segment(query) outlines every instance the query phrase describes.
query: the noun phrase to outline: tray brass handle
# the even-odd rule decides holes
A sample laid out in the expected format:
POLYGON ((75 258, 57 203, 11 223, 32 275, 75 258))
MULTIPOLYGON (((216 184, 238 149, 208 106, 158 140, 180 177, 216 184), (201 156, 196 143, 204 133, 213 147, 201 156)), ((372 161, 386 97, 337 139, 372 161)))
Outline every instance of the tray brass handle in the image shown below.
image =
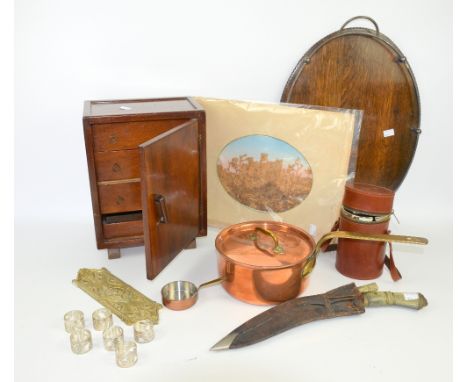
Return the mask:
POLYGON ((379 34, 379 28, 375 20, 374 21, 371 17, 365 16, 355 16, 348 20, 344 23, 340 30, 342 30, 351 22, 357 19, 364 19, 369 21, 374 25, 376 33, 379 34))
POLYGON ((319 240, 312 253, 308 258, 302 270, 302 276, 305 277, 309 275, 315 266, 316 258, 323 244, 328 241, 334 238, 361 240, 385 242, 393 242, 411 244, 418 244, 423 245, 428 244, 428 240, 425 238, 412 236, 402 235, 374 234, 368 234, 344 231, 334 231, 326 234, 319 240))
POLYGON ((154 197, 154 202, 155 202, 158 213, 159 218, 159 222, 164 224, 168 223, 167 209, 166 207, 165 198, 163 195, 157 194, 154 197))
POLYGON ((255 229, 255 233, 256 234, 252 235, 252 240, 253 240, 256 247, 263 251, 265 251, 265 249, 261 248, 258 244, 257 239, 258 241, 258 232, 261 232, 267 235, 273 239, 274 243, 273 253, 276 254, 281 254, 285 253, 283 248, 279 243, 279 241, 276 235, 271 231, 261 227, 256 227, 255 229))

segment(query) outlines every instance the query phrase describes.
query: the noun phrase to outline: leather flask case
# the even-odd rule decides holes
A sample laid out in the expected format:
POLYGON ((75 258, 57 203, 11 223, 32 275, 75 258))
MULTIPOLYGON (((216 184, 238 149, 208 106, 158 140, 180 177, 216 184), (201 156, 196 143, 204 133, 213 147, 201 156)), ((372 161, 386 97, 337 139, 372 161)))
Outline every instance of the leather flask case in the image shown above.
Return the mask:
MULTIPOLYGON (((339 223, 339 230, 361 233, 378 234, 388 234, 389 221, 392 213, 394 193, 391 189, 359 183, 347 183, 339 223)), ((359 240, 339 239, 337 248, 336 265, 337 270, 344 275, 356 279, 366 280, 378 278, 382 273, 385 260, 386 243, 359 240)))

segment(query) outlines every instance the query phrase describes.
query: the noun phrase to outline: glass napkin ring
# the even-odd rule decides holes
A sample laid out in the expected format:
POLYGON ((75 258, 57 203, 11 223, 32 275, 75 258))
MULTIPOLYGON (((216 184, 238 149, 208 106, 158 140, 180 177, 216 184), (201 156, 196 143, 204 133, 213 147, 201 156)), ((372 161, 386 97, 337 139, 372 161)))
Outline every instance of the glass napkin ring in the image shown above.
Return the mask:
POLYGON ((103 340, 104 348, 109 351, 111 351, 115 350, 116 343, 120 343, 123 342, 123 330, 121 327, 117 326, 111 326, 103 331, 103 340))
POLYGON ((108 309, 102 308, 93 312, 92 316, 93 324, 94 329, 98 331, 102 331, 112 326, 113 322, 112 314, 108 309))
POLYGON ((154 338, 155 336, 153 323, 149 320, 139 320, 141 321, 137 321, 134 325, 134 338, 137 343, 146 343, 151 342, 154 338))
POLYGON ((74 328, 70 335, 70 339, 71 349, 75 354, 83 354, 88 352, 93 348, 91 332, 89 330, 80 328, 74 328))
POLYGON ((74 310, 67 312, 64 316, 64 325, 66 332, 70 333, 72 332, 74 328, 79 328, 83 329, 85 327, 84 316, 83 312, 79 310, 74 310))
POLYGON ((115 350, 116 362, 119 367, 125 368, 133 366, 137 361, 138 358, 137 353, 137 344, 133 341, 125 341, 121 342, 116 342, 115 350))

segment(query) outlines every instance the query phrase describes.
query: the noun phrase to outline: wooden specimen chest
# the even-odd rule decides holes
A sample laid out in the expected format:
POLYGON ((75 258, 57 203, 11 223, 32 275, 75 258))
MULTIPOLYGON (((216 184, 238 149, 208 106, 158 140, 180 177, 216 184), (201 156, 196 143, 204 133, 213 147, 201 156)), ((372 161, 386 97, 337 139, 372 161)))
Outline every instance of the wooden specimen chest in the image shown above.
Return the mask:
POLYGON ((108 249, 109 258, 120 257, 120 248, 145 245, 147 277, 153 279, 182 249, 195 247, 195 237, 206 235, 207 224, 206 203, 206 160, 205 111, 192 98, 154 99, 98 101, 86 101, 84 107, 83 122, 97 245, 99 249, 108 249))

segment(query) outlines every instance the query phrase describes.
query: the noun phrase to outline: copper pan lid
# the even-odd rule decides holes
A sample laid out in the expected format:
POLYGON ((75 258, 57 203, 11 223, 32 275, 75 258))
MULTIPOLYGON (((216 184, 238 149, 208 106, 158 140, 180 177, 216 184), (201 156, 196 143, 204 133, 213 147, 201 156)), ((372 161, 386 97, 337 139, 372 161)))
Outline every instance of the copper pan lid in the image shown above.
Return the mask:
POLYGON ((218 252, 228 260, 237 264, 251 268, 266 268, 271 269, 282 268, 286 268, 304 261, 306 257, 310 255, 315 247, 315 241, 307 232, 298 227, 286 223, 271 221, 251 221, 232 225, 222 230, 216 238, 215 245, 218 252))

